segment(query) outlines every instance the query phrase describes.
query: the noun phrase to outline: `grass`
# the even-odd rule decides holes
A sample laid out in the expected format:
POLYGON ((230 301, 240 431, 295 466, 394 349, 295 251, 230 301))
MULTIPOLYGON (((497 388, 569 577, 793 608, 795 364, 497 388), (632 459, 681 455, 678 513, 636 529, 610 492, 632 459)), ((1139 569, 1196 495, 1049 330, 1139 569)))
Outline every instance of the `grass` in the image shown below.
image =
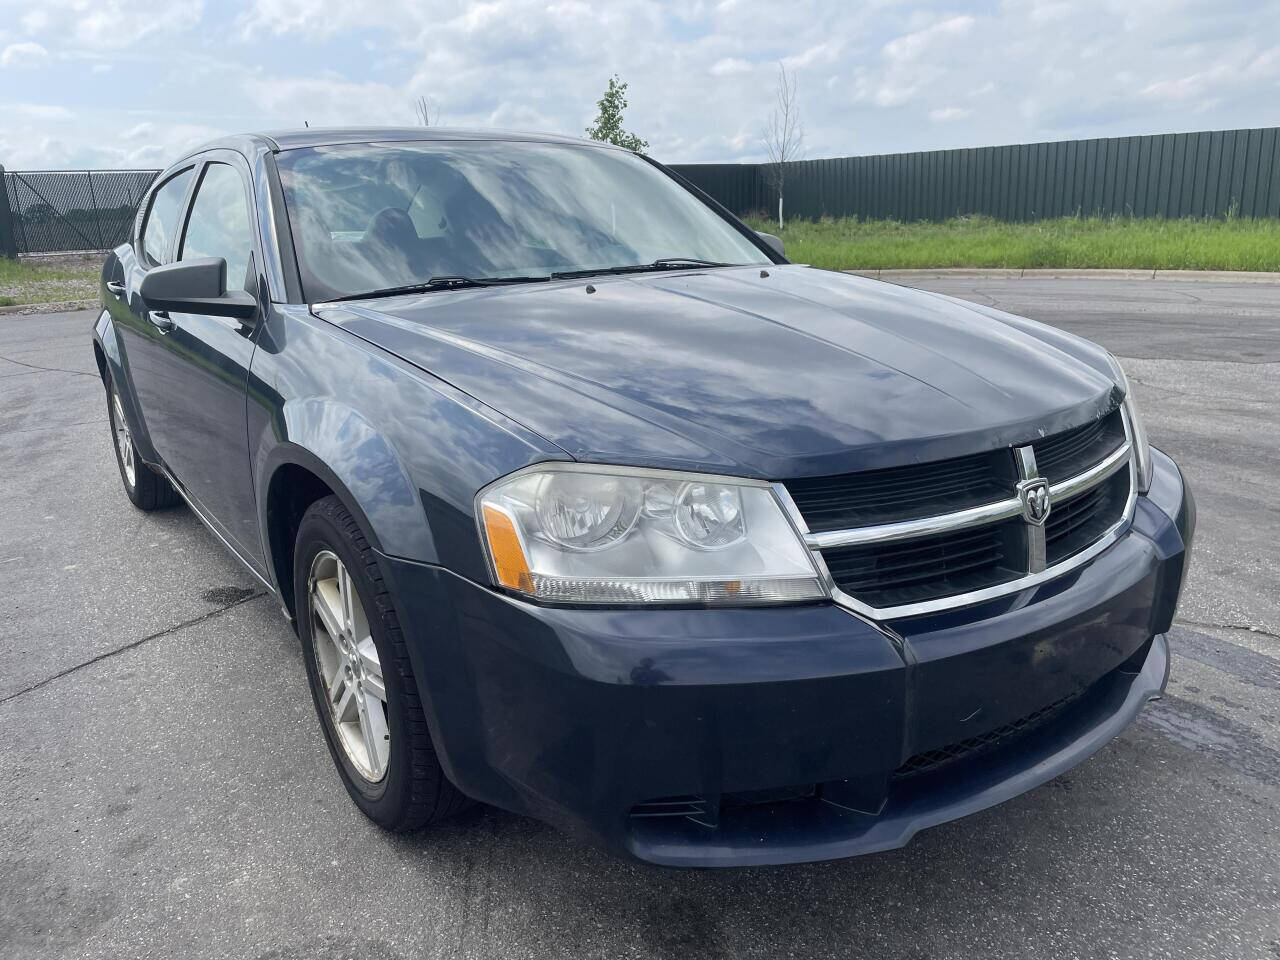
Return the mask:
MULTIPOLYGON (((1107 268, 1280 271, 1280 220, 1221 219, 1211 220, 1181 219, 1065 218, 1028 223, 1007 223, 983 217, 962 217, 939 223, 860 220, 853 218, 793 221, 781 231, 789 259, 831 269, 872 269, 970 267, 1011 268, 1107 268)), ((0 306, 97 298, 101 258, 92 257, 46 262, 0 260, 0 306)), ((748 216, 751 227, 777 234, 776 223, 763 216, 748 216)))
MULTIPOLYGON (((939 223, 827 218, 816 222, 794 220, 781 231, 788 259, 830 269, 875 269, 964 267, 1005 268, 1106 268, 1280 271, 1280 219, 1173 220, 1110 218, 1064 218, 1028 223, 1007 223, 983 217, 962 217, 939 223)), ((777 223, 761 215, 746 218, 753 228, 777 234, 777 223)))
POLYGON ((98 296, 98 284, 102 258, 79 258, 51 263, 21 260, 15 261, 0 257, 0 306, 94 299, 98 296))

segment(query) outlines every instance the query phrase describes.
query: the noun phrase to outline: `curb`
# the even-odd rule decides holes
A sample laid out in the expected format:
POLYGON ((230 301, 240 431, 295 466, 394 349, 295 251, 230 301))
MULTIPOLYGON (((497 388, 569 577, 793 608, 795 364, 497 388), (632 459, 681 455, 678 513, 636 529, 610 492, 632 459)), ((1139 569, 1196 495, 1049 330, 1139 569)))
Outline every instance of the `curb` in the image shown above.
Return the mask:
POLYGON ((0 306, 0 316, 13 315, 27 315, 68 312, 91 309, 99 305, 99 301, 95 299, 70 301, 0 306))
POLYGON ((1163 270, 1047 268, 1010 269, 1006 268, 937 268, 923 269, 846 270, 841 272, 874 279, 892 280, 944 279, 951 278, 1018 279, 1103 279, 1126 280, 1157 280, 1193 282, 1280 283, 1280 272, 1163 270))

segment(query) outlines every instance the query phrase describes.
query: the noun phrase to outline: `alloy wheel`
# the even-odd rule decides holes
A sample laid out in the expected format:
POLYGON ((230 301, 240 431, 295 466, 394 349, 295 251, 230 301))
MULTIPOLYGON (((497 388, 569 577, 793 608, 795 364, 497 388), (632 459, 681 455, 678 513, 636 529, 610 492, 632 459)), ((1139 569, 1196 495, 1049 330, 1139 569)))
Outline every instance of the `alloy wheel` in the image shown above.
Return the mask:
POLYGON ((363 606, 351 577, 340 559, 331 550, 321 550, 312 561, 309 579, 309 587, 313 642, 319 677, 338 742, 350 763, 365 780, 376 783, 386 775, 390 756, 390 733, 387 714, 387 699, 380 660, 363 606))
POLYGON ((136 466, 134 456, 134 450, 129 429, 123 413, 121 402, 116 388, 112 384, 111 391, 111 398, 113 430, 122 468, 128 486, 132 489, 136 484, 136 466))

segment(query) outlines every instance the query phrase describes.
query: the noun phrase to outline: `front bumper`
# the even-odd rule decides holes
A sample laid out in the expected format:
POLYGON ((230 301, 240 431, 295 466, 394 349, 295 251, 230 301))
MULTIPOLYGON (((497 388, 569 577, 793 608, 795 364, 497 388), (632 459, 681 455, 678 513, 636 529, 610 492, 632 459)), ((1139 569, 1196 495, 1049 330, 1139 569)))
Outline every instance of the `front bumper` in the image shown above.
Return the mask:
POLYGON ((1087 565, 1033 589, 973 607, 875 626, 831 604, 757 609, 567 609, 534 606, 493 592, 439 568, 385 557, 438 752, 449 776, 465 792, 483 801, 534 816, 642 860, 675 866, 731 866, 831 859, 901 846, 918 830, 1000 803, 1071 768, 1114 737, 1165 687, 1169 658, 1165 641, 1184 576, 1195 519, 1193 503, 1173 462, 1157 451, 1155 480, 1125 536, 1087 565))

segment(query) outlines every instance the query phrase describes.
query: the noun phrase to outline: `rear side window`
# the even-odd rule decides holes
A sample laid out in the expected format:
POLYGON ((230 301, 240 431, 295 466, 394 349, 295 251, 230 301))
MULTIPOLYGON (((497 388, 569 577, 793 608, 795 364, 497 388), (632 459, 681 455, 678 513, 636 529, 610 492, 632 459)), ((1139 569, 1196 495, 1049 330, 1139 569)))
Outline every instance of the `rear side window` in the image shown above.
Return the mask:
POLYGON ((228 289, 243 288, 246 283, 252 240, 247 199, 240 175, 233 167, 222 163, 211 163, 205 170, 196 192, 182 245, 181 260, 211 257, 223 258, 227 265, 226 274, 228 289))
POLYGON ((142 248, 144 256, 151 265, 158 265, 167 261, 172 241, 177 231, 182 202, 192 175, 191 167, 168 179, 154 194, 142 234, 142 248))

